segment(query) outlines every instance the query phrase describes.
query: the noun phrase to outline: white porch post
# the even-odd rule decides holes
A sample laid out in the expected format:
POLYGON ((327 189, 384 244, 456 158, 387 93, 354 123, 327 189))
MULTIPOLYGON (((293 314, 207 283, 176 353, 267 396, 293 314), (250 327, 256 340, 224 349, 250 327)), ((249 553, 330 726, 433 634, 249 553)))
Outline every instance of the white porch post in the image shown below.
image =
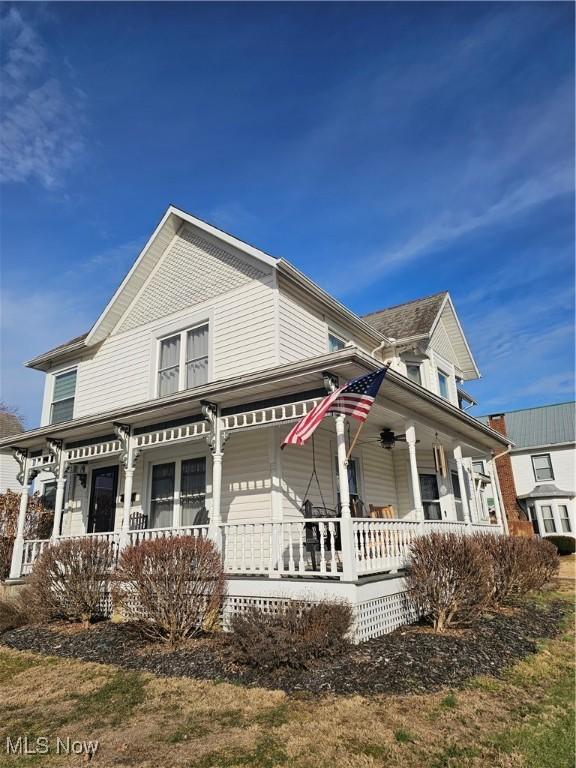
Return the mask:
POLYGON ((223 540, 222 541, 221 496, 222 474, 223 448, 227 435, 222 431, 218 405, 205 401, 201 401, 202 413, 209 422, 211 429, 208 439, 212 455, 212 505, 209 522, 208 536, 221 552, 223 540))
POLYGON ((486 463, 493 491, 493 495, 497 520, 501 529, 505 534, 509 533, 507 517, 503 512, 503 506, 501 502, 501 492, 498 479, 497 470, 494 463, 494 459, 492 456, 486 463))
POLYGON ((461 502, 463 511, 464 521, 468 527, 471 527, 471 518, 468 494, 464 476, 462 446, 459 444, 454 447, 453 452, 454 458, 456 463, 458 480, 460 487, 461 502))
POLYGON ((21 468, 18 478, 22 485, 22 490, 20 502, 16 536, 13 548, 9 578, 14 579, 21 578, 24 547, 24 532, 29 490, 29 463, 27 451, 23 450, 15 450, 15 457, 19 463, 21 468))
POLYGON ((341 414, 334 415, 336 431, 339 488, 340 494, 341 516, 340 522, 341 532, 343 579, 354 582, 357 578, 356 543, 350 506, 350 497, 348 477, 348 462, 346 453, 345 430, 345 416, 341 414))
POLYGON ((132 433, 132 428, 128 425, 115 423, 114 426, 115 431, 122 444, 123 450, 121 457, 121 461, 124 467, 123 507, 122 522, 119 541, 119 549, 126 547, 129 543, 130 519, 132 504, 133 482, 135 469, 135 465, 139 452, 135 447, 134 439, 132 433))
POLYGON ((57 463, 56 476, 56 491, 54 511, 53 529, 52 530, 51 539, 55 540, 60 534, 66 479, 65 475, 67 464, 64 459, 62 440, 48 440, 48 444, 55 457, 57 463))
POLYGON ((420 484, 416 451, 416 432, 414 423, 410 422, 405 425, 406 442, 408 446, 410 469, 413 504, 417 520, 420 524, 420 527, 423 533, 424 527, 424 513, 421 496, 420 484))
POLYGON ((269 438, 270 473, 271 485, 271 513, 272 523, 271 550, 270 554, 271 562, 270 577, 275 578, 280 578, 281 564, 280 560, 283 556, 281 540, 283 514, 282 491, 281 485, 282 479, 281 457, 279 448, 281 439, 279 428, 273 427, 268 430, 269 438))

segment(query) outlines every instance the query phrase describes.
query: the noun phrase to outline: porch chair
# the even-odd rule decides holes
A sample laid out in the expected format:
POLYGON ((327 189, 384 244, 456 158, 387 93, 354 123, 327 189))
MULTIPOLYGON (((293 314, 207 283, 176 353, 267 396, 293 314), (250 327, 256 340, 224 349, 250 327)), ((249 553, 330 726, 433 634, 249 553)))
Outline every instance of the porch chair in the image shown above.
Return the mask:
POLYGON ((369 505, 370 513, 370 517, 378 519, 395 519, 396 517, 395 511, 392 505, 377 506, 372 504, 369 505))

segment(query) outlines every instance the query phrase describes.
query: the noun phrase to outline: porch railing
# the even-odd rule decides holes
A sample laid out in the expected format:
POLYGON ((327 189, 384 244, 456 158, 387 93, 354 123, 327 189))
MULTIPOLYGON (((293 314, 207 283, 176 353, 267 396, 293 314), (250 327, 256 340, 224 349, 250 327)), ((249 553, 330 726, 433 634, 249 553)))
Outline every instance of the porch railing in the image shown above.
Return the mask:
MULTIPOLYGON (((374 519, 354 518, 345 522, 338 518, 307 518, 293 521, 243 521, 220 524, 219 533, 224 569, 227 574, 278 577, 289 576, 349 578, 344 561, 346 557, 352 560, 352 572, 360 576, 401 570, 408 564, 410 545, 417 536, 434 531, 465 533, 501 533, 500 526, 485 522, 466 523, 459 521, 419 521, 398 519, 374 519)), ((138 544, 147 540, 185 536, 204 538, 209 537, 210 525, 139 529, 127 532, 127 544, 138 544)), ((51 540, 25 540, 22 561, 22 575, 28 575, 37 559, 51 540)), ((63 539, 94 538, 111 542, 117 556, 121 545, 121 531, 57 537, 63 539)))

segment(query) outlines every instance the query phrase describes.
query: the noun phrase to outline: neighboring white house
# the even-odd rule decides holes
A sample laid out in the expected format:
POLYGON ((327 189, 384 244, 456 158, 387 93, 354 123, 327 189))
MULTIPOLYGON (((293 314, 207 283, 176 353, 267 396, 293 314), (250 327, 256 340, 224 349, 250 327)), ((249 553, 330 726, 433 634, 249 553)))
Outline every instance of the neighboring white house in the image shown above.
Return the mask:
MULTIPOLYGON (((0 454, 0 493, 10 490, 20 494, 22 487, 18 479, 18 474, 20 471, 20 466, 12 454, 0 454)), ((0 409, 0 440, 10 438, 23 432, 23 428, 18 416, 11 412, 0 409)))
POLYGON ((517 501, 532 524, 534 532, 541 536, 575 536, 576 530, 576 404, 572 401, 563 403, 513 411, 487 417, 487 423, 501 432, 500 422, 505 424, 505 433, 513 445, 510 456, 514 487, 507 489, 505 479, 500 476, 505 506, 517 501), (510 493, 510 499, 506 499, 508 489, 510 493))
POLYGON ((356 638, 363 639, 392 629, 407 618, 402 573, 411 539, 428 530, 495 531, 506 529, 497 492, 491 515, 478 490, 483 481, 495 485, 492 455, 506 449, 507 439, 469 415, 463 407, 472 401, 461 384, 480 375, 447 292, 361 317, 350 311, 284 259, 277 259, 171 206, 109 303, 88 333, 32 359, 27 365, 46 373, 41 427, 0 443, 0 452, 13 450, 25 476, 19 533, 10 572, 13 580, 29 573, 45 542, 22 540, 27 481, 56 484, 54 536, 98 536, 120 547, 149 538, 176 535, 208 536, 219 546, 229 579, 227 611, 286 598, 342 597, 352 601, 356 614, 356 638), (286 433, 337 384, 381 368, 385 362, 391 367, 349 461, 345 456, 357 424, 339 416, 327 416, 307 446, 279 448, 286 433), (479 480, 472 464, 480 460, 486 473, 479 480))

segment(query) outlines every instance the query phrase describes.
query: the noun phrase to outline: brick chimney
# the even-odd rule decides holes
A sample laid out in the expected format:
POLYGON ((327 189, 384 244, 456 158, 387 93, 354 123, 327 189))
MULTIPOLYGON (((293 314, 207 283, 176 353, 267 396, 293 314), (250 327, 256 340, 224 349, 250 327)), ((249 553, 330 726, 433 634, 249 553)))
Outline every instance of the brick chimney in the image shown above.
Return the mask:
MULTIPOLYGON (((506 454, 496 459, 496 467, 506 514, 509 523, 520 520, 525 521, 525 515, 517 500, 517 496, 510 455, 506 454)), ((505 418, 505 414, 495 414, 488 417, 488 424, 495 431, 507 437, 505 418)))

